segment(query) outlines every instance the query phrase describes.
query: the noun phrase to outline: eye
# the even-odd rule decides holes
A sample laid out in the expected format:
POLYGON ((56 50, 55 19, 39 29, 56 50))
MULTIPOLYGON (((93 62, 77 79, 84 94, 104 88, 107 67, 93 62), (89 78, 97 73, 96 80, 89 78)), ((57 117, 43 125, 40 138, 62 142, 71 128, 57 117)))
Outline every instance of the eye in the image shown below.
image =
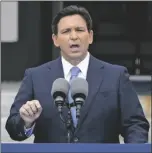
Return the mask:
POLYGON ((63 31, 65 32, 61 32, 63 33, 67 33, 69 31, 63 31))
POLYGON ((68 30, 65 30, 61 33, 66 33, 70 32, 70 29, 66 29, 68 30))
POLYGON ((81 29, 77 29, 77 31, 81 31, 80 32, 85 30, 81 29))

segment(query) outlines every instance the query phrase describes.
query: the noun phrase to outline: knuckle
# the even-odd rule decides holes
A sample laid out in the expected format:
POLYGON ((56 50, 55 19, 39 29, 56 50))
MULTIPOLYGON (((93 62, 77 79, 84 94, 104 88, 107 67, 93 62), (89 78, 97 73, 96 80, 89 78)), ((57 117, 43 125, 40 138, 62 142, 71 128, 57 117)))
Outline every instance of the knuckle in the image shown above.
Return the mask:
POLYGON ((28 106, 29 105, 32 105, 34 102, 34 100, 30 101, 27 101, 28 106))
POLYGON ((29 105, 28 107, 28 104, 25 104, 23 107, 24 109, 28 109, 29 105))
POLYGON ((28 104, 32 101, 27 101, 26 104, 28 104))
POLYGON ((36 102, 34 103, 39 104, 39 101, 37 100, 34 101, 36 102))

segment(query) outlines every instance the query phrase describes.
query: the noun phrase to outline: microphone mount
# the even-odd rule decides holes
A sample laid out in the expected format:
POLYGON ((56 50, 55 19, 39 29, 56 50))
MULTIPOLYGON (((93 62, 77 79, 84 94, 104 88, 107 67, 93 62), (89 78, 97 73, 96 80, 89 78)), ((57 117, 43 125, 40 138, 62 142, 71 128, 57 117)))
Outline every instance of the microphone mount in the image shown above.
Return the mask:
POLYGON ((63 107, 66 96, 63 92, 58 91, 53 94, 53 98, 56 99, 54 101, 56 106, 57 106, 59 113, 63 112, 62 111, 62 107, 63 107))
POLYGON ((65 102, 64 98, 63 98, 59 96, 55 98, 57 99, 56 100, 55 103, 58 109, 59 115, 60 113, 60 118, 63 123, 65 126, 67 130, 67 134, 66 139, 67 139, 67 143, 71 143, 71 140, 74 132, 73 123, 72 119, 71 112, 70 108, 75 106, 75 103, 68 104, 70 103, 65 102), (62 108, 64 107, 67 107, 68 109, 68 114, 67 116, 63 116, 62 112, 62 108))
POLYGON ((78 93, 73 96, 73 97, 76 108, 76 118, 79 119, 80 118, 80 114, 81 108, 84 104, 86 97, 85 95, 81 93, 78 93))

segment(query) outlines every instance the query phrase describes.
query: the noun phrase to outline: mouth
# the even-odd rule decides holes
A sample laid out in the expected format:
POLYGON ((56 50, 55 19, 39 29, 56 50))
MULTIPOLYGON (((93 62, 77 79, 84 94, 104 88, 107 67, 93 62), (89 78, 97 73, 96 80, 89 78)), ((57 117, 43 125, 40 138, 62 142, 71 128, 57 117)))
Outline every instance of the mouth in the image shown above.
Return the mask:
POLYGON ((71 44, 70 47, 72 49, 77 49, 81 46, 78 44, 71 44))

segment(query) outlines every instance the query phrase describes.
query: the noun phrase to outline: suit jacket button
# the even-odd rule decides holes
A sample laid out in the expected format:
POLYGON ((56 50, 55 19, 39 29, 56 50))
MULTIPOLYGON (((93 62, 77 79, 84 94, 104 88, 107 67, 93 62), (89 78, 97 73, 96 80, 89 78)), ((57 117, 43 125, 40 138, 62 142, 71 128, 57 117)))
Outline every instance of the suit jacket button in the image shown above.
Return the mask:
POLYGON ((77 137, 75 137, 74 140, 75 144, 76 143, 79 141, 77 137))

